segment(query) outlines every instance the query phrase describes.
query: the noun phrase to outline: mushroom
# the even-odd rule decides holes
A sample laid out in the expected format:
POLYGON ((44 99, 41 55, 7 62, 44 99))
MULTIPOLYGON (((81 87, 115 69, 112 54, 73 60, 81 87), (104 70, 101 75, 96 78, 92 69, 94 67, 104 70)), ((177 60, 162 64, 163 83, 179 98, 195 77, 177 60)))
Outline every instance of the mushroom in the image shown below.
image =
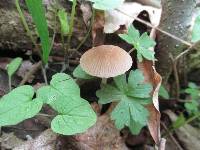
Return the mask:
MULTIPOLYGON (((121 48, 117 46, 109 45, 103 45, 95 47, 94 47, 90 49, 83 54, 80 59, 80 65, 83 70, 90 75, 102 78, 103 80, 101 81, 106 81, 107 78, 112 77, 114 77, 123 74, 131 68, 132 64, 132 59, 130 55, 124 50, 121 48)), ((104 83, 106 82, 101 82, 104 83)))

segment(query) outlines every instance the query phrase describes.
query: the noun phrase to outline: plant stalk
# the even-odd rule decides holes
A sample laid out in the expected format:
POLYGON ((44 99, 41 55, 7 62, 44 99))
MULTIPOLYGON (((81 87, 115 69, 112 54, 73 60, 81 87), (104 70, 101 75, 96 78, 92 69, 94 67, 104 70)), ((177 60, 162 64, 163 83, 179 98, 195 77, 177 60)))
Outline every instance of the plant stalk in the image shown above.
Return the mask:
POLYGON ((69 32, 67 40, 67 45, 65 49, 64 50, 64 62, 63 67, 61 72, 65 71, 68 66, 69 68, 69 63, 68 52, 71 47, 71 39, 73 31, 74 26, 74 22, 76 11, 77 0, 73 0, 73 2, 71 14, 70 21, 69 32))
POLYGON ((15 0, 15 4, 18 12, 21 20, 24 27, 27 32, 27 33, 31 40, 34 45, 36 45, 36 43, 32 35, 27 23, 23 13, 21 9, 19 4, 19 0, 15 0))
POLYGON ((9 76, 8 79, 9 89, 9 93, 12 89, 12 85, 11 76, 9 76))

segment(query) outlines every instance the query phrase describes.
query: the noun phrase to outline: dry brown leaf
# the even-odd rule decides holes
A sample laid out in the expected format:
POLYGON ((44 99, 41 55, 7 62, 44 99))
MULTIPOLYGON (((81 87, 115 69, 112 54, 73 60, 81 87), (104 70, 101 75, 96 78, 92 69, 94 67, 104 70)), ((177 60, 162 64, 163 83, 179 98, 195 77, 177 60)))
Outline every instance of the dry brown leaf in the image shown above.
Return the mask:
POLYGON ((121 25, 125 25, 127 29, 129 25, 130 26, 135 19, 134 18, 138 16, 142 11, 146 11, 149 15, 149 17, 150 21, 153 26, 158 26, 160 21, 161 13, 161 9, 149 6, 138 4, 140 3, 132 2, 127 2, 123 4, 116 10, 105 11, 105 19, 104 32, 107 33, 113 33, 119 29, 121 25), (125 13, 122 13, 123 12, 125 13))
MULTIPOLYGON (((148 122, 148 127, 151 135, 157 145, 163 144, 162 145, 163 148, 165 145, 165 139, 161 140, 160 131, 160 117, 159 104, 158 97, 159 89, 161 85, 162 80, 161 76, 157 73, 155 68, 154 65, 155 62, 147 60, 144 60, 140 63, 138 63, 138 68, 142 70, 145 78, 145 82, 150 83, 153 87, 152 95, 152 99, 153 103, 147 106, 146 106, 150 113, 149 119, 148 122)), ((155 34, 155 29, 152 29, 150 36, 155 39, 156 35, 155 34)), ((153 48, 148 49, 153 51, 153 48)))
POLYGON ((97 121, 95 125, 91 128, 90 128, 84 133, 76 135, 71 137, 67 137, 66 143, 67 142, 69 142, 65 145, 67 145, 66 149, 80 150, 128 150, 128 149, 125 144, 124 141, 120 135, 120 133, 118 129, 117 130, 113 123, 110 119, 109 115, 101 115, 103 116, 99 116, 97 121))
POLYGON ((29 140, 25 142, 19 146, 16 147, 12 150, 55 150, 56 148, 56 140, 58 136, 58 135, 51 130, 49 129, 45 130, 45 131, 41 133, 41 135, 34 139, 30 140, 29 140))
POLYGON ((84 23, 89 26, 89 20, 92 16, 92 12, 90 4, 86 2, 82 2, 84 3, 81 3, 80 9, 81 9, 83 17, 84 23))
POLYGON ((153 104, 146 106, 150 113, 148 124, 148 127, 151 134, 156 144, 158 145, 160 141, 160 114, 159 109, 158 94, 161 83, 161 77, 155 70, 151 61, 145 60, 143 62, 138 64, 138 68, 142 70, 145 78, 145 82, 150 83, 151 83, 153 87, 152 96, 153 104))
POLYGON ((13 132, 9 133, 5 133, 3 132, 0 138, 0 144, 1 142, 0 147, 0 148, 5 149, 11 149, 22 144, 23 142, 24 141, 15 136, 13 132))
POLYGON ((102 45, 104 44, 104 40, 105 36, 103 30, 105 22, 104 13, 105 12, 100 11, 96 11, 95 16, 95 20, 93 24, 92 31, 93 46, 97 46, 102 45))

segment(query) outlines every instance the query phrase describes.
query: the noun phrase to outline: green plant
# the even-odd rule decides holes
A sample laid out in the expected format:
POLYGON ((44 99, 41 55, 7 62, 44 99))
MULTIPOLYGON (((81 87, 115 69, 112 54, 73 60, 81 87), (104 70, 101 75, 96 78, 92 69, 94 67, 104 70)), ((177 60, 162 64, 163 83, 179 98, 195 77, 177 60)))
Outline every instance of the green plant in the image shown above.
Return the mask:
POLYGON ((185 89, 185 93, 189 94, 190 98, 190 102, 186 102, 184 105, 187 111, 190 115, 193 115, 199 112, 200 110, 199 111, 200 105, 199 106, 200 96, 200 89, 197 85, 193 83, 189 83, 189 85, 187 89, 185 89))
POLYGON ((120 37, 128 43, 132 45, 133 45, 133 46, 137 51, 137 57, 140 63, 143 59, 143 57, 149 60, 155 60, 154 54, 156 53, 154 51, 150 51, 149 48, 154 47, 156 45, 155 41, 148 36, 146 32, 144 33, 140 36, 140 35, 139 31, 135 29, 133 25, 130 25, 128 29, 128 33, 126 34, 119 34, 120 37))
POLYGON ((159 96, 160 96, 166 99, 170 99, 168 98, 170 97, 168 92, 166 88, 162 85, 161 84, 159 92, 159 96))
POLYGON ((42 87, 36 91, 36 98, 33 99, 34 91, 33 87, 27 85, 16 88, 6 95, 3 96, 0 100, 0 126, 14 125, 24 120, 32 117, 36 115, 41 109, 43 104, 48 104, 57 112, 57 116, 52 120, 51 125, 52 130, 57 133, 66 135, 70 135, 83 132, 93 125, 96 121, 96 115, 88 102, 80 97, 80 90, 78 86, 70 76, 66 74, 62 73, 58 73, 53 76, 49 86, 42 87))
POLYGON ((61 28, 61 32, 62 36, 67 36, 69 32, 69 27, 68 18, 67 11, 66 13, 65 9, 62 9, 58 10, 57 14, 59 19, 61 28))
POLYGON ((45 16, 45 11, 44 7, 42 3, 42 0, 25 0, 26 2, 26 4, 36 26, 37 30, 38 33, 41 41, 42 49, 42 59, 45 64, 49 63, 48 62, 48 58, 50 53, 50 48, 51 46, 49 36, 48 28, 45 16))
POLYGON ((195 84, 191 82, 190 84, 189 82, 188 88, 185 89, 184 92, 185 93, 189 95, 189 98, 186 99, 189 99, 189 102, 185 102, 184 105, 184 106, 186 110, 189 115, 189 118, 186 118, 183 114, 179 115, 179 116, 175 122, 173 122, 171 129, 172 130, 174 130, 181 127, 186 124, 191 122, 200 117, 200 107, 199 103, 200 97, 200 88, 195 84))
POLYGON ((128 83, 127 80, 126 75, 121 75, 114 78, 114 83, 112 84, 108 84, 104 85, 101 89, 96 92, 96 94, 99 99, 99 103, 104 104, 106 104, 112 102, 119 102, 112 112, 111 115, 111 120, 115 120, 115 124, 118 129, 122 129, 127 125, 133 134, 137 134, 140 132, 141 128, 147 124, 148 114, 149 116, 148 111, 144 106, 145 105, 151 103, 150 97, 150 93, 152 90, 152 86, 149 84, 144 83, 144 77, 141 71, 137 69, 138 70, 132 71, 131 71, 128 78, 128 83))
POLYGON ((7 66, 8 79, 9 83, 9 88, 10 92, 12 88, 11 83, 12 85, 11 81, 12 77, 16 71, 17 71, 20 66, 22 62, 22 58, 16 57, 18 58, 13 59, 7 66))

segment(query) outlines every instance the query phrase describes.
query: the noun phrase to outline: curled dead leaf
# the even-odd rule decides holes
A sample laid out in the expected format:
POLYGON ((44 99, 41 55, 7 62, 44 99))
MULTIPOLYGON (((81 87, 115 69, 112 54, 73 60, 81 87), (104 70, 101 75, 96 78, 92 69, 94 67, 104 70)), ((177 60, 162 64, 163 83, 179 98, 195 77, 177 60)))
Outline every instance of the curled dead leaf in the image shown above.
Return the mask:
POLYGON ((125 25, 127 29, 129 25, 130 26, 135 19, 134 18, 138 16, 142 11, 146 11, 149 15, 149 17, 150 21, 153 26, 158 26, 160 21, 161 13, 161 9, 150 6, 142 5, 138 3, 134 2, 127 2, 123 4, 117 9, 109 11, 105 11, 105 19, 104 32, 107 33, 113 33, 119 29, 121 25, 125 25), (125 13, 122 13, 123 12, 125 13), (127 14, 129 15, 126 15, 127 14))

